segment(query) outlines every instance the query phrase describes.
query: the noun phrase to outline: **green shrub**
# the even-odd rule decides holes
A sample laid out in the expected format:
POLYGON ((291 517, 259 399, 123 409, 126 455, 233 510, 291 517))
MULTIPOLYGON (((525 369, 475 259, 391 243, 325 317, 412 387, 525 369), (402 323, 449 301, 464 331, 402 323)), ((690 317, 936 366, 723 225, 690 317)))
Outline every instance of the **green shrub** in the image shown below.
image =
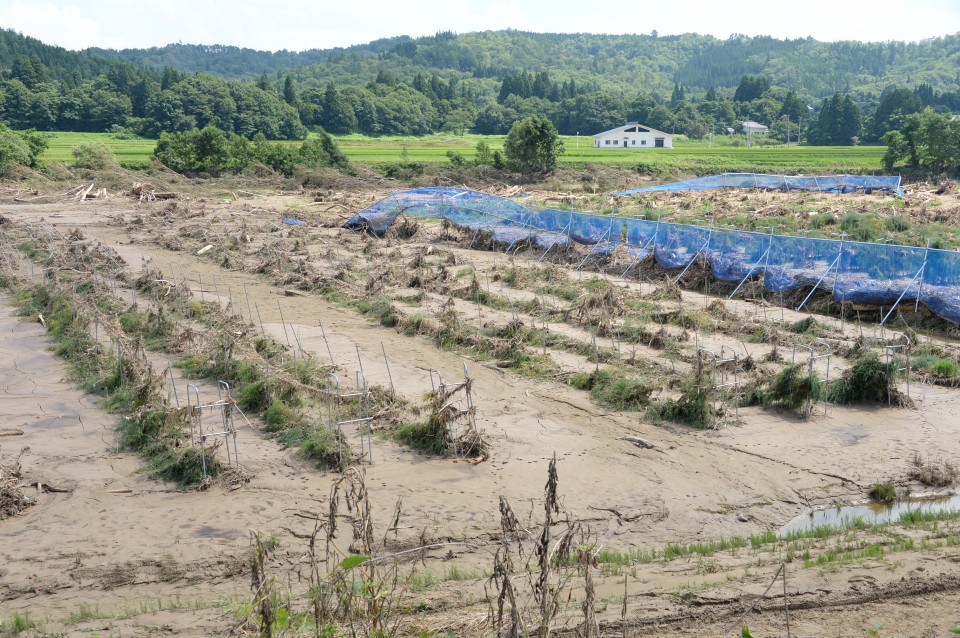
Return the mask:
POLYGON ((885 221, 885 226, 889 232, 907 232, 910 228, 910 221, 905 217, 897 215, 899 216, 888 217, 885 221))
POLYGON ((686 424, 698 428, 704 428, 710 425, 713 418, 713 409, 710 403, 708 393, 703 391, 697 384, 695 380, 691 380, 686 384, 680 397, 658 401, 651 403, 647 411, 647 417, 656 422, 663 420, 686 424))
POLYGON ((811 217, 810 221, 811 225, 814 229, 819 229, 836 224, 837 220, 833 214, 828 212, 821 212, 811 217))
POLYGON ((895 487, 889 482, 874 484, 868 494, 870 499, 878 503, 889 504, 895 502, 897 495, 895 487))
POLYGON ((950 359, 945 358, 941 358, 932 363, 929 367, 931 373, 941 378, 950 379, 957 377, 960 370, 955 362, 950 359))
POLYGON ((779 374, 773 379, 766 397, 766 401, 791 410, 799 410, 811 402, 821 401, 824 396, 824 388, 823 384, 816 374, 811 376, 807 367, 799 364, 792 364, 783 368, 779 374))
POLYGON ((389 327, 396 327, 400 322, 400 317, 390 302, 382 298, 378 298, 370 304, 366 314, 371 315, 377 319, 382 326, 389 327))
POLYGON ((294 417, 293 409, 280 398, 274 397, 271 401, 268 408, 263 412, 263 419, 265 426, 265 430, 269 432, 276 432, 284 428, 290 424, 294 417))
POLYGON ((0 124, 0 175, 7 175, 12 165, 19 165, 31 167, 37 167, 39 155, 46 149, 48 143, 42 136, 34 131, 13 132, 4 124, 0 124))
POLYGON ((803 334, 808 332, 813 329, 818 325, 814 318, 809 316, 794 323, 789 327, 790 331, 799 334, 803 334))
POLYGON ((860 403, 886 403, 896 391, 893 374, 887 364, 880 360, 877 354, 870 352, 855 360, 851 368, 846 371, 842 378, 831 384, 830 395, 830 400, 835 403, 843 404, 860 403))
POLYGON ((404 423, 393 430, 391 434, 392 438, 416 450, 435 455, 447 455, 449 448, 449 437, 447 428, 434 416, 425 421, 417 423, 404 423))
POLYGON ((336 433, 325 427, 321 427, 312 430, 307 438, 302 441, 300 445, 301 454, 322 469, 344 470, 350 455, 350 450, 345 441, 338 442, 336 433))
POLYGON ((451 149, 447 151, 446 155, 452 166, 456 168, 463 168, 467 166, 467 161, 462 154, 451 149))
POLYGON ((644 380, 638 378, 625 376, 622 372, 608 369, 599 369, 589 373, 578 373, 571 376, 569 382, 573 387, 590 392, 591 396, 596 402, 619 410, 636 411, 645 408, 650 402, 650 397, 653 387, 644 380))
POLYGON ((101 170, 108 167, 116 166, 116 162, 112 151, 104 144, 97 142, 85 142, 73 147, 71 152, 74 158, 74 167, 77 168, 93 170, 101 170))
MULTIPOLYGON (((200 448, 187 445, 185 431, 187 425, 183 413, 160 410, 147 410, 122 418, 119 428, 122 447, 136 452, 147 459, 146 469, 150 475, 166 480, 175 482, 182 486, 199 483, 203 478, 203 467, 200 448)), ((208 476, 216 476, 220 470, 220 463, 214 455, 207 455, 206 460, 206 467, 208 476)))

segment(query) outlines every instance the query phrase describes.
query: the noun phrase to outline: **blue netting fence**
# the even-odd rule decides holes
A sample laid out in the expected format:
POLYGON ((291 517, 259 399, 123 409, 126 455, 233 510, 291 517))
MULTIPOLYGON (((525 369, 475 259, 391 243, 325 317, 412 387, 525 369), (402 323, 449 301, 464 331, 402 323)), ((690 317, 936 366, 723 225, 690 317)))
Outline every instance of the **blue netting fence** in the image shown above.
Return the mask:
POLYGON ((793 191, 815 191, 833 193, 845 193, 862 192, 867 193, 880 192, 892 194, 902 197, 901 180, 900 176, 870 176, 848 175, 812 176, 791 176, 745 173, 727 173, 613 193, 613 197, 652 192, 666 192, 728 188, 752 188, 768 190, 793 191))
POLYGON ((768 291, 781 292, 809 285, 832 293, 835 300, 884 306, 918 301, 941 317, 960 323, 960 252, 914 247, 756 233, 744 231, 725 231, 690 225, 554 210, 533 210, 511 200, 471 190, 445 187, 430 187, 394 193, 353 216, 345 225, 383 235, 399 216, 443 219, 462 229, 476 233, 486 231, 497 241, 510 246, 523 240, 545 251, 557 246, 579 245, 587 248, 587 255, 607 255, 622 246, 631 258, 638 261, 652 254, 657 263, 668 269, 685 267, 700 256, 707 258, 714 277, 732 283, 758 277, 768 291))

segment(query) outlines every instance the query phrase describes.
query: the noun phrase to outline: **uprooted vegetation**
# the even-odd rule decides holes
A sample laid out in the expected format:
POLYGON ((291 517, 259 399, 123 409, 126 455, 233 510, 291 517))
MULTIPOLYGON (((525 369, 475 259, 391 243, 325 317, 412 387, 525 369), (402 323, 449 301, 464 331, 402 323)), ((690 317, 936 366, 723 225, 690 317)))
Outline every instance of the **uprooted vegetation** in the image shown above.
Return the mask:
MULTIPOLYGON (((245 220, 218 230, 185 225, 174 231, 188 250, 213 245, 203 258, 217 260, 221 266, 260 273, 286 289, 318 294, 331 303, 356 311, 407 336, 426 336, 436 345, 538 380, 565 379, 588 392, 600 404, 619 409, 644 410, 655 420, 677 420, 700 426, 717 423, 732 403, 773 405, 797 412, 824 398, 825 389, 795 370, 782 370, 779 348, 828 341, 837 361, 848 355, 857 361, 854 371, 832 377, 828 400, 839 404, 868 403, 907 404, 896 388, 896 379, 877 378, 882 371, 867 358, 861 361, 841 328, 829 320, 805 316, 770 320, 767 303, 799 303, 807 291, 796 290, 785 298, 766 292, 758 282, 748 282, 740 295, 752 308, 753 317, 723 301, 705 296, 702 306, 688 297, 650 256, 629 266, 629 278, 610 277, 627 263, 622 254, 592 255, 585 262, 582 248, 569 246, 539 253, 528 244, 504 245, 481 233, 468 233, 446 222, 413 221, 403 234, 389 232, 381 239, 343 231, 315 233, 297 224, 286 230, 274 223, 245 220), (738 350, 739 388, 716 394, 710 382, 690 381, 689 370, 697 365, 696 349, 705 339, 738 350), (507 249, 508 256, 474 260, 463 248, 507 249), (326 250, 315 245, 323 236, 335 236, 335 245, 326 250), (257 223, 268 239, 252 239, 257 223), (519 254, 537 258, 540 262, 524 264, 519 254), (600 271, 599 276, 583 273, 583 266, 600 271)), ((729 284, 710 283, 708 268, 688 270, 687 283, 696 279, 701 290, 733 290, 729 284)), ((146 234, 162 245, 172 232, 146 227, 146 234)))
MULTIPOLYGON (((309 357, 285 358, 282 347, 263 337, 255 337, 248 326, 218 304, 195 300, 188 287, 165 278, 161 273, 145 270, 132 284, 150 300, 146 310, 123 306, 118 297, 117 277, 126 278, 119 256, 107 254, 100 244, 85 245, 79 233, 61 245, 45 244, 42 250, 32 244, 21 253, 46 267, 47 281, 41 283, 17 282, 15 273, 7 275, 17 292, 16 301, 22 315, 40 318, 55 341, 54 352, 69 362, 73 377, 84 390, 102 396, 102 406, 120 415, 119 438, 121 445, 144 456, 147 469, 152 475, 187 486, 201 483, 204 473, 214 478, 222 469, 215 453, 202 460, 200 448, 190 444, 192 423, 188 408, 174 409, 166 392, 164 375, 156 373, 146 355, 146 348, 186 354, 177 364, 195 377, 226 381, 234 390, 236 404, 262 417, 266 431, 287 445, 298 446, 306 458, 325 468, 342 469, 355 460, 343 432, 330 427, 319 415, 325 410, 325 369, 309 357)), ((376 389, 369 394, 382 406, 385 393, 376 389)))
POLYGON ((956 465, 943 458, 933 459, 925 458, 919 453, 915 452, 911 458, 908 474, 909 478, 918 482, 925 486, 940 488, 951 487, 955 485, 960 474, 956 465))
POLYGON ((21 471, 21 458, 28 449, 22 449, 16 456, 12 456, 0 449, 0 520, 18 515, 29 507, 35 504, 35 500, 25 495, 20 484, 23 478, 21 471))
MULTIPOLYGON (((535 552, 544 517, 537 494, 517 486, 514 471, 543 458, 542 442, 578 436, 557 463, 561 473, 574 454, 603 446, 610 475, 623 466, 647 486, 683 473, 714 476, 741 461, 736 440, 764 421, 767 446, 787 429, 816 437, 836 419, 779 429, 780 415, 742 410, 745 405, 763 405, 763 394, 791 358, 790 345, 826 339, 836 352, 830 387, 860 358, 850 330, 821 315, 797 332, 790 329, 805 317, 756 304, 689 294, 661 279, 633 279, 579 272, 563 263, 464 251, 450 228, 448 243, 409 245, 394 237, 381 242, 317 226, 322 218, 299 213, 311 226, 285 228, 275 211, 219 214, 237 207, 225 204, 214 215, 195 219, 172 262, 203 262, 203 302, 193 274, 193 295, 180 276, 145 269, 136 280, 138 309, 129 307, 130 289, 112 290, 118 270, 111 267, 104 297, 123 299, 114 311, 123 331, 152 354, 177 352, 183 376, 229 379, 238 405, 268 441, 240 449, 245 466, 268 460, 279 477, 323 495, 340 474, 311 472, 315 454, 321 466, 340 468, 345 457, 357 463, 356 430, 350 432, 351 449, 341 455, 326 415, 326 351, 316 335, 309 346, 285 345, 274 307, 265 336, 257 321, 223 323, 215 299, 243 300, 236 287, 253 279, 215 268, 250 269, 251 255, 263 241, 271 245, 267 282, 290 281, 279 290, 257 285, 256 301, 268 292, 280 297, 286 317, 305 333, 321 317, 334 337, 385 339, 392 358, 406 371, 457 358, 434 350, 434 345, 471 358, 479 397, 509 391, 522 411, 500 404, 486 424, 491 462, 476 468, 469 464, 399 453, 378 454, 371 476, 400 471, 404 481, 370 481, 370 499, 385 491, 402 491, 439 467, 443 481, 469 474, 471 485, 441 484, 433 511, 417 502, 416 516, 406 512, 414 493, 397 519, 380 507, 367 517, 360 489, 341 484, 336 515, 303 501, 288 519, 278 506, 252 526, 269 531, 251 539, 253 555, 260 554, 254 598, 229 604, 240 632, 313 635, 335 624, 341 634, 465 635, 538 633, 544 614, 534 589, 541 573, 535 552), (698 349, 737 346, 741 371, 740 391, 719 388, 698 368, 698 349), (508 497, 505 530, 496 529, 495 507, 470 504, 479 477, 493 476, 508 497), (731 424, 738 394, 742 425, 718 436, 645 423, 668 420, 703 427, 731 424), (706 456, 720 438, 731 465, 680 465, 691 450, 706 456), (324 553, 326 528, 310 539, 317 521, 339 525, 328 562, 324 553), (620 434, 629 427, 652 446, 595 440, 620 434), (362 529, 376 522, 373 544, 351 538, 353 522, 362 529), (506 545, 511 565, 495 566, 491 558, 506 545), (307 593, 310 569, 323 592, 307 593), (534 447, 538 458, 520 457, 519 445, 534 447), (194 260, 191 253, 209 244, 216 247, 194 260), (296 447, 297 459, 273 442, 296 447), (351 325, 340 334, 332 317, 351 325), (302 284, 306 272, 322 278, 302 284), (587 404, 593 393, 602 410, 587 404), (237 241, 218 241, 228 231, 237 241)), ((916 514, 916 521, 879 527, 866 520, 779 538, 772 527, 804 506, 782 503, 767 490, 761 503, 748 490, 688 508, 707 524, 694 528, 673 497, 659 501, 657 489, 584 493, 580 476, 553 518, 547 598, 557 601, 550 628, 581 635, 617 635, 656 625, 702 631, 703 617, 677 621, 705 611, 721 625, 742 614, 744 596, 757 597, 783 561, 791 569, 790 610, 823 606, 824 594, 802 594, 811 581, 828 581, 842 599, 851 565, 896 579, 920 561, 956 553, 956 520, 916 514), (576 538, 571 553, 561 556, 552 549, 576 515, 586 514, 602 540, 576 538), (587 604, 587 572, 589 568, 594 604, 587 604)), ((414 424, 408 444, 448 458, 456 455, 450 434, 433 416, 433 404, 399 407, 388 389, 382 389, 375 429, 391 423, 414 424)), ((143 221, 112 233, 110 241, 166 227, 172 236, 184 215, 196 215, 200 204, 188 203, 161 217, 158 204, 136 213, 143 221)), ((948 375, 953 352, 931 350, 919 376, 932 381, 934 368, 948 375)), ((141 245, 120 252, 155 256, 151 267, 170 271, 169 253, 141 245)), ((782 599, 763 599, 749 624, 770 622, 782 599)), ((30 240, 39 260, 59 256, 40 233, 30 240)), ((144 423, 145 441, 158 429, 186 432, 186 424, 144 423)), ((281 481, 266 473, 245 496, 276 488, 281 481)), ((809 450, 794 449, 801 472, 785 480, 802 482, 809 450)), ((359 406, 354 398, 342 398, 343 419, 355 416, 359 406)), ((430 223, 421 223, 415 242, 435 242, 430 223)), ((863 475, 881 476, 884 460, 871 457, 863 475)), ((860 446, 847 458, 831 448, 823 465, 864 454, 860 446)), ((243 503, 244 491, 213 490, 216 496, 243 503)), ((767 471, 768 462, 753 456, 747 471, 767 471)), ((423 378, 400 380, 398 385, 423 391, 423 378)), ((236 580, 213 583, 225 590, 237 591, 236 580)), ((824 497, 806 482, 804 498, 824 497)), ((916 423, 919 416, 900 412, 895 419, 916 423)), ((800 382, 807 368, 801 364, 792 379, 800 382)), ((822 364, 816 368, 821 385, 827 386, 822 364)), ((828 496, 850 493, 848 482, 828 496)))
POLYGON ((389 432, 392 438, 416 450, 435 455, 465 457, 479 462, 489 455, 491 447, 476 424, 476 409, 472 397, 473 380, 467 377, 457 382, 444 381, 438 374, 438 386, 427 396, 424 407, 413 410, 418 416, 426 412, 426 418, 420 421, 402 423, 389 432))
MULTIPOLYGON (((171 406, 164 388, 163 377, 155 374, 145 355, 141 337, 126 333, 117 317, 118 305, 105 287, 95 282, 71 291, 71 283, 56 279, 50 283, 25 285, 18 292, 16 300, 21 314, 30 317, 44 317, 44 322, 54 342, 54 352, 68 362, 73 377, 84 390, 101 396, 103 407, 120 415, 120 441, 123 446, 140 454, 146 461, 145 469, 152 475, 184 485, 195 485, 202 479, 199 449, 183 445, 189 436, 185 428, 187 415, 171 406)), ((219 473, 220 465, 213 456, 207 466, 207 474, 214 476, 219 473)))

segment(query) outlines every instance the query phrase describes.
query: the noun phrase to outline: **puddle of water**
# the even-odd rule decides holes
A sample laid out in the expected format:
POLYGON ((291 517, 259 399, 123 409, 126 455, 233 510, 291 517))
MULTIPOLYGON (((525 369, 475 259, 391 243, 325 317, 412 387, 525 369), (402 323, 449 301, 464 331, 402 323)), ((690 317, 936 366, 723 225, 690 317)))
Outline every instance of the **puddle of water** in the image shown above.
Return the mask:
POLYGON ((872 502, 844 506, 820 510, 815 510, 797 517, 780 529, 780 536, 784 536, 792 532, 801 532, 825 525, 836 527, 860 517, 865 523, 882 523, 899 520, 901 514, 910 511, 933 512, 956 511, 960 510, 960 494, 944 495, 911 498, 888 505, 872 502))

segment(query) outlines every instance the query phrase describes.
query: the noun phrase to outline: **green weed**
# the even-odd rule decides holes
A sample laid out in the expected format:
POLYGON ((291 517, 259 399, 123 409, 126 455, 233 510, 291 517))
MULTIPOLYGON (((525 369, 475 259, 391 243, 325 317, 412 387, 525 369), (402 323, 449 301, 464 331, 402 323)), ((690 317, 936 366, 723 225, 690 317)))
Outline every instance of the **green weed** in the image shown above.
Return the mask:
POLYGON ((889 482, 874 484, 870 489, 868 493, 869 498, 874 501, 879 503, 888 504, 895 502, 897 498, 896 488, 889 482))

